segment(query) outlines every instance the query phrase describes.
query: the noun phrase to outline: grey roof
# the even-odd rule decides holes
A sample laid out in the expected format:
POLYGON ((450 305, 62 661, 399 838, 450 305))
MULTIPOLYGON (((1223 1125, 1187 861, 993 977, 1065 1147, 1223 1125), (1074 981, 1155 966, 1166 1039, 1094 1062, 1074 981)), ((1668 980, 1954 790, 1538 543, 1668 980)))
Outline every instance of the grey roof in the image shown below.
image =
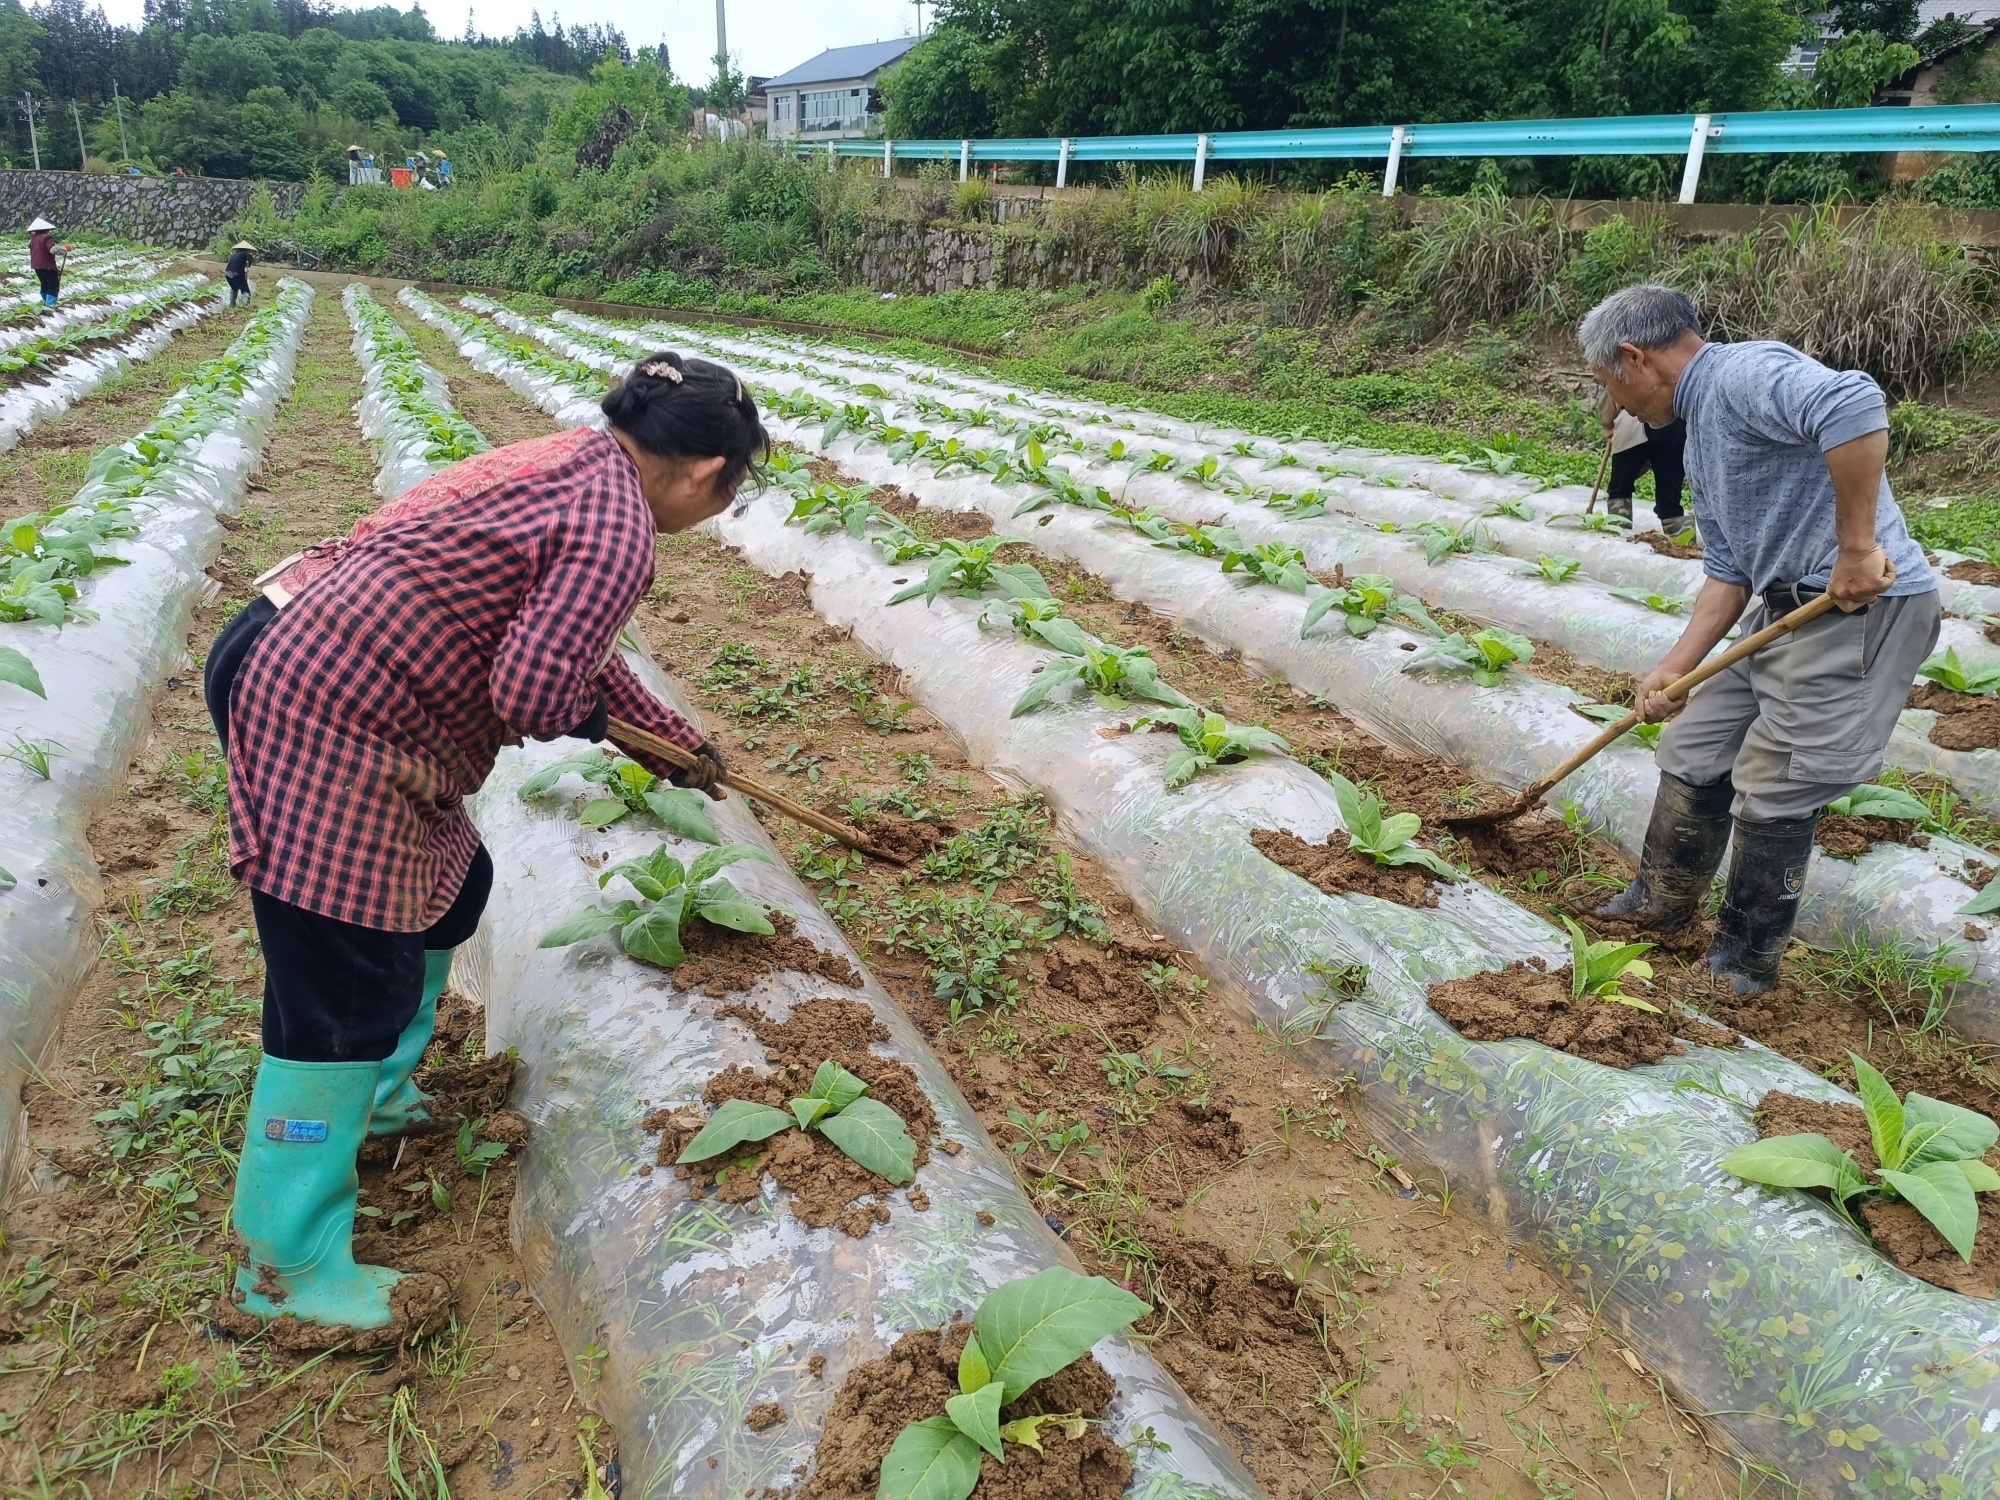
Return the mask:
POLYGON ((808 84, 865 78, 900 59, 919 40, 913 36, 891 40, 829 49, 796 68, 770 79, 764 86, 766 90, 808 84))

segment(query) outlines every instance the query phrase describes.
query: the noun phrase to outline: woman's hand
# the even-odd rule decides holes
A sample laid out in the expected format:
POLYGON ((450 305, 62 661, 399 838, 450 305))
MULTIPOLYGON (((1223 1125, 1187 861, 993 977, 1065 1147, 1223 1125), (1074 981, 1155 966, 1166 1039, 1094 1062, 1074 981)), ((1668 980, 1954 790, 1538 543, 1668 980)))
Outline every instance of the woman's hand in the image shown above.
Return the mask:
POLYGON ((706 741, 696 749, 697 764, 693 767, 676 771, 670 778, 674 785, 703 791, 713 800, 722 800, 724 794, 719 781, 727 772, 721 753, 712 741, 706 741))

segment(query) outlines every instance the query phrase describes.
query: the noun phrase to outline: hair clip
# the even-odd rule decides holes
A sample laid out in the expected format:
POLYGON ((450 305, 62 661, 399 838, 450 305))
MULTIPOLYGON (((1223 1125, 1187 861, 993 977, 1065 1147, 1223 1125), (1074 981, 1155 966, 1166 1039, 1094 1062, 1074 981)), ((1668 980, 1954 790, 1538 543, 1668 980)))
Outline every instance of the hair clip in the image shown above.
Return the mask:
POLYGON ((649 376, 666 379, 677 385, 683 383, 684 377, 683 372, 667 360, 663 359, 649 362, 640 367, 640 373, 649 376))
POLYGON ((744 389, 740 377, 735 379, 735 402, 740 405, 744 402, 745 398, 744 389))

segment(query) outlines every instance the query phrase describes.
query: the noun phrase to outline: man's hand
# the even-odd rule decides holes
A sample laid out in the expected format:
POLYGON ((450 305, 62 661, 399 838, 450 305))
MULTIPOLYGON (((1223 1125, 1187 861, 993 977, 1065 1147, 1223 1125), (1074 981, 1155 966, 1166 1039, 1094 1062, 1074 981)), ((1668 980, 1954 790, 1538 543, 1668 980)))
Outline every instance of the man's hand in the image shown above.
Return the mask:
POLYGON ((726 771, 721 753, 712 742, 705 742, 694 751, 698 763, 694 767, 676 770, 670 779, 674 785, 703 791, 713 800, 723 800, 724 792, 719 785, 719 781, 726 771))
POLYGON ((1830 575, 1827 591, 1834 596, 1837 608, 1849 613, 1869 604, 1896 579, 1896 569, 1880 546, 1871 543, 1866 549, 1851 553, 1843 546, 1830 575))
POLYGON ((1704 581, 1681 637, 1637 687, 1634 698, 1644 722, 1657 723, 1677 715, 1685 705, 1685 698, 1669 699, 1663 689, 1696 668, 1727 634, 1741 616, 1751 597, 1748 586, 1728 583, 1711 577, 1704 581))
POLYGON ((1648 723, 1658 723, 1674 717, 1685 708, 1687 700, 1685 694, 1678 698, 1668 698, 1663 690, 1684 673, 1659 665, 1639 683, 1635 691, 1635 704, 1639 708, 1642 721, 1648 723))

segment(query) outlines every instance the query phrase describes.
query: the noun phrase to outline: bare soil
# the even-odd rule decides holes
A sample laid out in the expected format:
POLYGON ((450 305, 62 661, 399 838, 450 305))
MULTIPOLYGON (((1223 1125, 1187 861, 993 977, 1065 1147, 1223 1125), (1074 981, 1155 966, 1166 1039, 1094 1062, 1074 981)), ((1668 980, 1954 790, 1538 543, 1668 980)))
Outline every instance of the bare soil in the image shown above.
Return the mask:
POLYGON ((1928 739, 1941 748, 1956 750, 2000 748, 2000 700, 1990 696, 1955 692, 1940 684, 1927 682, 1913 687, 1907 701, 1908 708, 1930 710, 1938 715, 1929 732, 1928 739))
POLYGON ((1706 1045, 1732 1045, 1736 1035, 1682 1012, 1649 993, 1644 998, 1663 1013, 1591 996, 1574 997, 1569 966, 1551 971, 1534 959, 1430 986, 1431 1007, 1469 1039, 1487 1041, 1524 1037, 1606 1066, 1625 1068, 1654 1063, 1683 1050, 1676 1036, 1706 1045))
POLYGON ((2000 586, 2000 566, 1967 558, 1945 569, 1946 576, 1954 580, 1983 586, 2000 586))
POLYGON ((1698 560, 1704 556, 1704 549, 1699 541, 1684 545, 1674 543, 1661 532, 1650 531, 1635 534, 1627 539, 1634 544, 1647 546, 1657 554, 1683 560, 1698 560))
MULTIPOLYGON (((504 1107, 512 1064, 483 1056, 483 1014, 450 989, 418 1083, 437 1096, 435 1129, 363 1147, 358 1258, 443 1279, 450 1313, 433 1333, 397 1349, 316 1354, 288 1348, 276 1329, 243 1341, 225 1333, 233 1251, 223 1226, 257 1044, 261 967, 248 900, 222 864, 219 751, 199 695, 199 657, 267 563, 348 526, 373 506, 373 464, 350 413, 360 385, 336 288, 328 277, 306 333, 295 388, 275 426, 264 468, 211 573, 223 592, 195 617, 188 669, 170 679, 153 715, 153 733, 121 792, 88 830, 106 879, 102 957, 77 996, 42 1078, 25 1089, 32 1177, 5 1209, 4 1285, 33 1287, 0 1310, 0 1406, 13 1414, 12 1443, 0 1448, 0 1481, 44 1493, 137 1496, 399 1497, 421 1492, 435 1466, 458 1498, 583 1492, 577 1435, 586 1430, 615 1475, 612 1436, 580 1407, 560 1346, 529 1291, 506 1229, 515 1176, 512 1149, 481 1176, 461 1163, 458 1134, 518 1146, 527 1124, 504 1107), (187 1128, 171 1125, 157 1091, 206 1076, 187 1128), (152 1123, 119 1155, 121 1108, 152 1123), (171 1077, 149 1052, 164 1043, 188 1061, 171 1077)), ((134 434, 189 367, 219 351, 241 329, 242 312, 218 314, 179 334, 167 350, 0 457, 17 508, 68 496, 96 447, 134 434)))
POLYGON ((1345 833, 1335 833, 1328 842, 1314 845, 1284 830, 1257 829, 1252 832, 1252 843, 1263 855, 1330 895, 1365 894, 1412 907, 1435 907, 1441 878, 1420 865, 1386 866, 1347 847, 1345 833))
POLYGON ((1929 836, 1915 832, 1918 824, 1913 820, 1833 814, 1823 814, 1815 832, 1815 844, 1828 854, 1840 858, 1856 858, 1878 843, 1889 842, 1923 849, 1929 846, 1929 836))
POLYGON ((845 956, 823 950, 796 935, 796 919, 780 910, 768 914, 775 933, 771 935, 744 933, 706 923, 692 923, 683 932, 683 947, 688 959, 673 970, 676 989, 719 995, 748 989, 767 974, 791 971, 812 974, 849 987, 857 987, 862 979, 845 956))

